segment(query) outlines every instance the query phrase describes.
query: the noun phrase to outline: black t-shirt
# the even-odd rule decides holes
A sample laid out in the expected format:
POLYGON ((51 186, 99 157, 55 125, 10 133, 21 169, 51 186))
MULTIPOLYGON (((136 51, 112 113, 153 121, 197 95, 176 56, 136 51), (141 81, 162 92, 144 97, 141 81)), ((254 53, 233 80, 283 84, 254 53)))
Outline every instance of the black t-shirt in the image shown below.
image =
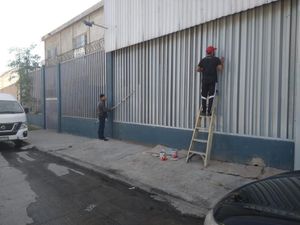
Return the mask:
POLYGON ((199 67, 203 69, 202 72, 203 76, 203 80, 207 81, 216 82, 217 82, 217 66, 221 65, 222 64, 220 59, 218 57, 212 56, 206 56, 206 57, 202 59, 198 65, 199 67))

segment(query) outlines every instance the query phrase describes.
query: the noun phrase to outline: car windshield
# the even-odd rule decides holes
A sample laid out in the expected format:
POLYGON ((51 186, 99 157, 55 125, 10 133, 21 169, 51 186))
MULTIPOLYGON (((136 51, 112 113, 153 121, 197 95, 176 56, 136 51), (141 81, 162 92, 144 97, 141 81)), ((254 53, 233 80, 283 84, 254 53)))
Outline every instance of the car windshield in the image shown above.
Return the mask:
POLYGON ((0 100, 0 114, 18 113, 22 113, 24 112, 22 108, 18 102, 14 101, 6 101, 0 100))

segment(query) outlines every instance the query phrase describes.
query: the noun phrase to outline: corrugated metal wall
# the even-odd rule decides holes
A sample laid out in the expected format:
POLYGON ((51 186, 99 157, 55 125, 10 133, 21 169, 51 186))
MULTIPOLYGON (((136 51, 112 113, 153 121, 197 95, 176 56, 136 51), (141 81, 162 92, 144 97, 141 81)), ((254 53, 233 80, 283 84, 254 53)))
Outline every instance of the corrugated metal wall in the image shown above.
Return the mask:
POLYGON ((57 66, 50 66, 45 68, 45 82, 46 112, 46 125, 47 129, 55 129, 55 131, 58 127, 58 70, 57 66))
POLYGON ((135 90, 134 95, 117 109, 115 113, 115 121, 183 128, 192 128, 194 123, 195 115, 199 107, 201 82, 200 75, 195 72, 195 68, 199 61, 204 56, 206 45, 213 44, 218 46, 218 56, 226 56, 225 70, 221 75, 219 81, 219 88, 221 97, 218 112, 217 130, 222 132, 246 135, 250 135, 290 139, 294 138, 294 131, 295 75, 296 64, 295 60, 296 50, 296 41, 297 9, 298 0, 285 0, 263 6, 201 25, 157 39, 119 50, 114 52, 114 101, 118 102, 125 96, 135 90))
POLYGON ((32 84, 31 93, 32 103, 31 108, 31 112, 34 113, 40 113, 42 109, 42 91, 41 87, 42 83, 41 70, 40 69, 30 72, 29 76, 31 79, 32 84))
POLYGON ((296 40, 297 44, 295 48, 296 50, 296 55, 295 60, 296 64, 296 68, 294 72, 296 73, 296 79, 295 83, 296 91, 295 89, 296 94, 295 105, 295 118, 294 122, 295 126, 294 130, 295 144, 295 170, 300 170, 300 100, 299 102, 300 94, 300 44, 300 3, 298 3, 297 12, 297 19, 298 23, 297 24, 297 29, 293 31, 296 33, 296 40))
POLYGON ((228 15, 230 15, 268 3, 272 2, 277 0, 187 0, 105 0, 105 23, 109 28, 106 32, 106 38, 105 47, 106 51, 111 51, 125 47, 155 38, 200 24, 228 15))
POLYGON ((58 71, 57 66, 48 66, 50 67, 45 67, 45 91, 46 99, 49 98, 57 98, 57 75, 58 71))
POLYGON ((79 58, 68 61, 61 64, 61 80, 62 102, 62 115, 65 116, 77 117, 90 118, 96 118, 96 106, 99 98, 99 94, 106 93, 105 64, 105 51, 100 51, 95 53, 79 58))

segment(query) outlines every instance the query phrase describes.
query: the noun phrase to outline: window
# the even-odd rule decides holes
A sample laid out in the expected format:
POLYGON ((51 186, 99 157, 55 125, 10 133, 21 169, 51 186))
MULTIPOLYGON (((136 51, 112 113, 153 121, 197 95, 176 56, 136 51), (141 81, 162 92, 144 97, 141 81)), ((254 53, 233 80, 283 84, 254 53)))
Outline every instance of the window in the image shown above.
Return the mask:
POLYGON ((55 47, 53 48, 49 48, 47 51, 47 59, 52 59, 56 58, 57 54, 57 48, 55 47))
POLYGON ((79 35, 77 37, 73 38, 73 48, 76 49, 83 47, 87 44, 87 36, 86 34, 83 34, 79 35))
POLYGON ((80 57, 85 55, 85 46, 87 43, 87 36, 86 34, 82 34, 74 38, 73 39, 74 56, 74 58, 80 57))

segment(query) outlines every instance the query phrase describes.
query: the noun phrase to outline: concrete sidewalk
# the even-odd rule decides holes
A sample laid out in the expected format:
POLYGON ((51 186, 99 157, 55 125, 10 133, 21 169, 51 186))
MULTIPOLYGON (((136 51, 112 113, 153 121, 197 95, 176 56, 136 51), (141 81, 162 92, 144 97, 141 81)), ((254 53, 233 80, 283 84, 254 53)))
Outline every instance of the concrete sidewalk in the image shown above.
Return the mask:
POLYGON ((201 160, 196 158, 192 160, 190 164, 186 164, 184 156, 186 152, 180 151, 181 158, 177 161, 168 160, 160 162, 159 158, 153 156, 155 151, 152 147, 137 144, 114 140, 108 142, 44 130, 30 131, 29 142, 40 150, 44 151, 95 171, 103 173, 112 178, 128 183, 134 187, 140 188, 152 193, 154 198, 169 202, 183 213, 203 217, 214 204, 227 193, 240 186, 256 179, 281 172, 281 171, 268 168, 265 168, 212 161, 210 166, 204 170, 201 160))

